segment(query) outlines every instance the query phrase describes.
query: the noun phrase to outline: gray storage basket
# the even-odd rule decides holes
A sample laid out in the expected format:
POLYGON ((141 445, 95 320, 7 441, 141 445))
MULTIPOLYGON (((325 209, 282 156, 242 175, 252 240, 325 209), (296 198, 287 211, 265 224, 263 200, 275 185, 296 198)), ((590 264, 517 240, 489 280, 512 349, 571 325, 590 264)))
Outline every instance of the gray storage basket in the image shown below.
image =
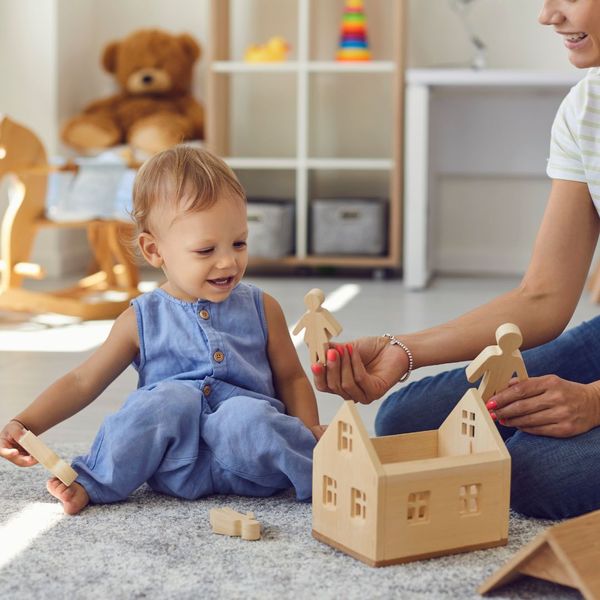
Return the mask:
POLYGON ((294 208, 291 200, 255 199, 248 198, 248 251, 250 257, 275 259, 290 255, 294 250, 294 208))
POLYGON ((387 241, 387 201, 382 198, 324 198, 313 200, 311 204, 312 238, 312 253, 317 255, 334 254, 363 255, 380 255, 385 253, 387 241))

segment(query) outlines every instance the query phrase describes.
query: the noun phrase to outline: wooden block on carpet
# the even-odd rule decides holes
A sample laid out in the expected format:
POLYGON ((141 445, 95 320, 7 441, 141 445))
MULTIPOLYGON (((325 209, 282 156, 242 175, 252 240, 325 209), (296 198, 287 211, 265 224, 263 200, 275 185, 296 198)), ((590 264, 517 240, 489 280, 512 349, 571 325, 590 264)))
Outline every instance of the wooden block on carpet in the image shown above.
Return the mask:
POLYGON ((245 540, 258 540, 261 536, 261 528, 260 524, 255 518, 254 513, 250 512, 243 514, 235 511, 228 507, 220 508, 210 509, 209 513, 210 521, 214 533, 232 536, 238 536, 245 540))

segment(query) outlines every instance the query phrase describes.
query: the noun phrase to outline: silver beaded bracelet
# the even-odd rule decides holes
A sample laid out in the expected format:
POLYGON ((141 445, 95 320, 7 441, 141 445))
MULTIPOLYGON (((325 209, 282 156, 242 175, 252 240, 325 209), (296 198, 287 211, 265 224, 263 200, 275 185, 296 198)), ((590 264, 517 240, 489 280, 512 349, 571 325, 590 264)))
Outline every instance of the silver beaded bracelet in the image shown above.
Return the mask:
POLYGON ((405 374, 400 378, 399 382, 403 382, 407 380, 412 372, 414 365, 414 359, 412 353, 408 347, 401 341, 394 336, 388 333, 386 333, 382 336, 390 340, 390 345, 396 345, 400 347, 404 350, 407 355, 408 359, 408 368, 405 374))

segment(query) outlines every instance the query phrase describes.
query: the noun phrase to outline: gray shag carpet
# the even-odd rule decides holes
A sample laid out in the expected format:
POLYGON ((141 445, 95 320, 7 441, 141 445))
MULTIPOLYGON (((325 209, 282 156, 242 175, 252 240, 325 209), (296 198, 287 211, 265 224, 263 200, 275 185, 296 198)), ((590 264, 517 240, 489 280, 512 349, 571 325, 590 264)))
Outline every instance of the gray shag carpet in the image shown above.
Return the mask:
MULTIPOLYGON (((271 498, 255 498, 216 496, 194 501, 184 501, 156 494, 145 486, 136 492, 125 503, 91 506, 75 517, 57 517, 53 499, 45 490, 46 472, 42 467, 18 468, 0 459, 0 560, 0 598, 37 599, 111 599, 155 598, 159 599, 216 598, 344 598, 366 600, 375 598, 440 599, 478 598, 476 587, 520 548, 551 523, 511 515, 508 546, 376 569, 367 566, 315 540, 311 535, 311 505, 296 502, 290 492, 271 498), (207 513, 211 507, 229 506, 241 512, 254 511, 263 526, 263 540, 254 542, 212 534, 207 513), (11 558, 10 549, 18 545, 11 523, 27 506, 38 505, 55 513, 56 523, 31 541, 29 545, 11 558)), ((496 592, 492 597, 530 599, 581 598, 576 590, 529 578, 522 579, 496 592)), ((67 459, 87 449, 77 445, 65 445, 54 449, 67 459)))

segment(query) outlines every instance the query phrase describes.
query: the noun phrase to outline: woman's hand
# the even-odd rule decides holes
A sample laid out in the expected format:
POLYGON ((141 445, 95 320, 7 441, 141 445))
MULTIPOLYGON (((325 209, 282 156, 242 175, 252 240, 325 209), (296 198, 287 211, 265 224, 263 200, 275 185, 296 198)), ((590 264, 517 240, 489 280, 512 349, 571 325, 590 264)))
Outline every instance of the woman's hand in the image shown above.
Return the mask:
POLYGON ((408 368, 408 359, 406 354, 400 347, 391 345, 385 337, 364 337, 347 344, 333 344, 327 352, 327 365, 316 364, 311 367, 316 388, 321 391, 338 394, 347 400, 368 404, 384 395, 392 386, 396 384, 408 368))
POLYGON ((582 384, 564 380, 552 374, 521 381, 515 379, 511 380, 509 387, 489 399, 486 406, 502 425, 515 427, 527 433, 552 437, 570 437, 586 432, 600 424, 600 386, 597 382, 590 384, 582 384))
POLYGON ((0 456, 8 460, 18 466, 25 467, 36 465, 37 460, 30 455, 18 444, 18 440, 25 432, 22 426, 16 421, 10 421, 0 432, 0 456))

